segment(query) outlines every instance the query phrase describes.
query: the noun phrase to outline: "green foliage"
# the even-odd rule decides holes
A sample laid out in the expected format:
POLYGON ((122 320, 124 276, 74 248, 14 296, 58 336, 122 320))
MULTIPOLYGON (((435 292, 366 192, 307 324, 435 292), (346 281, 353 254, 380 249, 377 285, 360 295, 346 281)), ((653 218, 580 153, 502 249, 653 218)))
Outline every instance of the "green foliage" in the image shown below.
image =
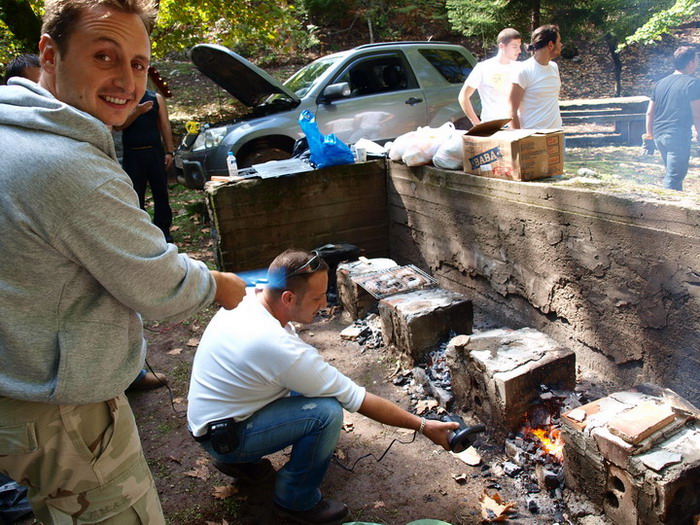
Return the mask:
POLYGON ((40 17, 43 13, 43 0, 0 0, 0 65, 4 66, 17 55, 23 53, 36 53, 39 39, 40 17))
POLYGON ((692 20, 697 20, 700 16, 700 1, 696 0, 677 0, 674 4, 667 9, 657 12, 645 23, 640 27, 620 45, 620 50, 627 45, 635 43, 646 45, 651 44, 661 39, 662 35, 670 32, 671 28, 692 20))
POLYGON ((152 36, 154 57, 162 57, 167 53, 184 49, 198 43, 218 43, 238 51, 247 56, 260 54, 269 55, 288 53, 294 50, 314 45, 313 34, 295 18, 295 6, 287 4, 284 0, 258 0, 253 8, 246 0, 232 0, 225 2, 202 0, 191 0, 187 2, 180 0, 161 0, 158 20, 152 36))
POLYGON ((495 41, 495 37, 501 29, 513 23, 506 23, 506 16, 505 11, 508 5, 508 0, 446 0, 446 6, 448 19, 453 29, 467 36, 479 36, 485 43, 490 40, 495 41))

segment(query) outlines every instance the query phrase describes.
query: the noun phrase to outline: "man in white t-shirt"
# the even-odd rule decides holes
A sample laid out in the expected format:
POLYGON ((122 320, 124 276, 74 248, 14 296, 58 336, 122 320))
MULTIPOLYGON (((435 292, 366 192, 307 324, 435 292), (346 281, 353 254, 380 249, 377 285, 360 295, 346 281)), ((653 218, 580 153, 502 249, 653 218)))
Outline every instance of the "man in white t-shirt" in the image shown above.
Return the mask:
POLYGON ((478 63, 467 78, 461 90, 458 98, 460 105, 472 124, 476 125, 483 121, 510 118, 508 99, 513 74, 517 71, 520 64, 517 59, 521 51, 522 41, 520 33, 512 28, 506 28, 500 32, 497 38, 498 52, 496 56, 478 63), (471 97, 476 90, 481 100, 481 120, 476 114, 471 101, 471 97))
POLYGON ((287 250, 274 259, 268 270, 268 284, 260 291, 251 289, 235 311, 220 310, 211 321, 204 333, 195 356, 188 398, 188 425, 193 436, 214 459, 214 464, 221 472, 251 483, 263 481, 275 473, 266 456, 292 445, 290 460, 276 473, 274 503, 276 512, 286 518, 305 523, 329 523, 341 520, 349 513, 346 505, 322 497, 319 488, 329 466, 343 421, 343 410, 356 411, 383 424, 416 430, 444 448, 449 450, 448 435, 458 424, 425 419, 410 413, 391 402, 370 393, 324 361, 317 350, 299 338, 290 322, 310 323, 319 309, 326 306, 328 267, 317 252, 287 250))
POLYGON ((539 27, 533 32, 528 50, 533 53, 532 57, 524 62, 513 79, 510 93, 511 127, 515 129, 553 129, 562 127, 562 121, 559 106, 559 95, 561 84, 558 67, 553 60, 561 55, 562 44, 559 29, 556 25, 545 25, 539 27))

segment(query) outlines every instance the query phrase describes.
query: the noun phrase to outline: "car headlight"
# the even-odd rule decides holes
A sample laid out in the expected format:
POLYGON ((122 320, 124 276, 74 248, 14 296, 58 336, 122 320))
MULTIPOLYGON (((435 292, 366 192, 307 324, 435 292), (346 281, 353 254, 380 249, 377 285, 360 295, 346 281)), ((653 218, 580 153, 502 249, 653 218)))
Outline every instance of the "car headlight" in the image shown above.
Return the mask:
POLYGON ((217 128, 211 128, 199 134, 192 147, 193 150, 210 149, 218 146, 222 141, 226 134, 227 128, 225 127, 219 127, 217 128))

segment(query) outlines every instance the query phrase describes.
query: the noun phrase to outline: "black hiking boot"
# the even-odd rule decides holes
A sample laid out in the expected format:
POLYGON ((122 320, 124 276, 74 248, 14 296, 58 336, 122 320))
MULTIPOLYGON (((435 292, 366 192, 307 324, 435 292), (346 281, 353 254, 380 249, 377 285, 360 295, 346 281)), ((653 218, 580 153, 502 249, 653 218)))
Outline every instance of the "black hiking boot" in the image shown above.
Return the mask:
POLYGON ((349 511, 345 504, 322 498, 315 506, 308 510, 304 511, 294 511, 283 507, 275 503, 275 511, 278 515, 302 524, 327 525, 338 523, 348 515, 349 511))

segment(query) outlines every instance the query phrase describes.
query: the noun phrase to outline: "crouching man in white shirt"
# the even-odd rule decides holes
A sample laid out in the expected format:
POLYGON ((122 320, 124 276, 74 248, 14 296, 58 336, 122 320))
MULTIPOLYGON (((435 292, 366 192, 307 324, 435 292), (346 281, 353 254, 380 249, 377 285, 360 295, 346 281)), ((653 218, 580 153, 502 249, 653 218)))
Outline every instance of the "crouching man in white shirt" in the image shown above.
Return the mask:
POLYGON ((235 311, 219 310, 205 331, 195 356, 188 400, 188 420, 190 431, 213 458, 218 469, 243 481, 260 482, 275 473, 266 456, 292 444, 291 458, 276 474, 274 505, 277 514, 305 523, 333 523, 349 514, 346 505, 322 497, 319 488, 329 466, 343 421, 343 410, 356 411, 381 423, 419 431, 436 444, 448 449, 448 432, 457 428, 458 424, 423 419, 404 410, 391 402, 370 393, 324 361, 316 349, 299 338, 290 322, 310 323, 318 310, 326 306, 328 267, 318 254, 289 249, 274 259, 268 270, 268 283, 262 291, 251 290, 235 311))

